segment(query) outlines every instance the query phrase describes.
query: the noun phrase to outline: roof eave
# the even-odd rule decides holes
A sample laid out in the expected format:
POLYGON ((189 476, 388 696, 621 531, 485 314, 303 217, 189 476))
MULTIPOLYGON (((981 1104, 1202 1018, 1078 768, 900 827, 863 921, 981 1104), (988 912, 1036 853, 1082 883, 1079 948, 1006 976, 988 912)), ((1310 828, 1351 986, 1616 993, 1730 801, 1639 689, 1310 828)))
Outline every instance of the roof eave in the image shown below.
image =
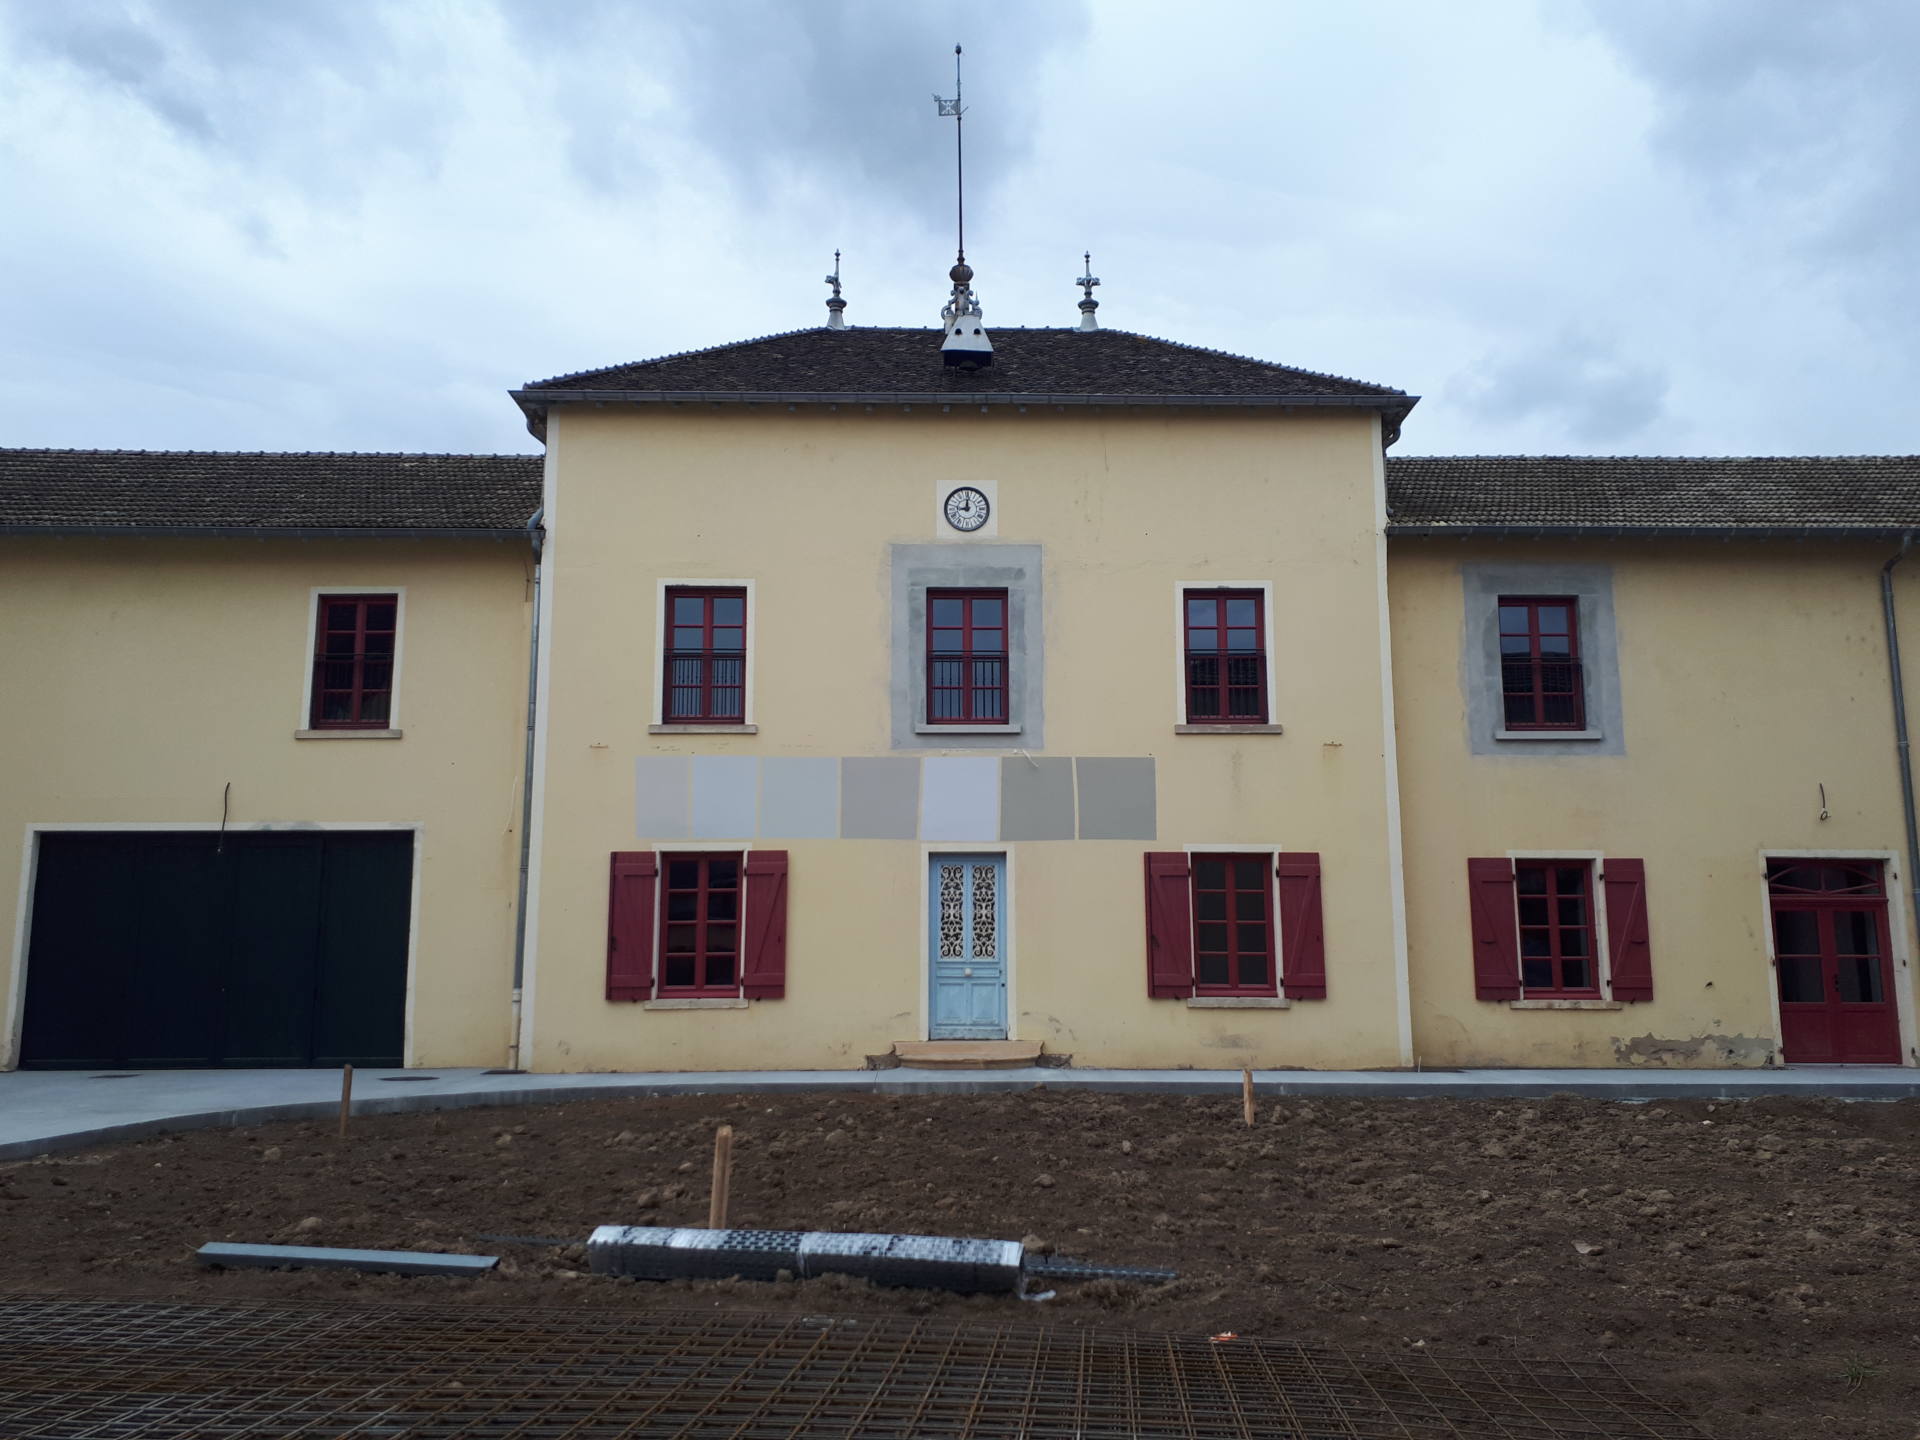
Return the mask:
POLYGON ((1472 523, 1390 524, 1384 529, 1388 538, 1507 538, 1534 539, 1651 538, 1899 540, 1920 535, 1920 527, 1895 525, 1879 526, 1788 525, 1768 526, 1736 525, 1554 525, 1499 523, 1472 523))
POLYGON ((526 534, 525 528, 390 527, 339 527, 239 525, 141 525, 0 523, 0 535, 59 537, 315 539, 397 539, 438 540, 461 539, 497 541, 523 540, 526 534))

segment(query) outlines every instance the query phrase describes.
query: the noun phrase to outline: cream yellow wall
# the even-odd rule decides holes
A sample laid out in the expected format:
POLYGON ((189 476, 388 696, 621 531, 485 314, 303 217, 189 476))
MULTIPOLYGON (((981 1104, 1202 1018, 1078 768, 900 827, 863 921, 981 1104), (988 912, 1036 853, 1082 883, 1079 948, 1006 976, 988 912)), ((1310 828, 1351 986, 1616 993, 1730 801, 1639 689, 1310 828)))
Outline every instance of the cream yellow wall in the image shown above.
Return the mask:
MULTIPOLYGON (((1761 851, 1902 852, 1903 840, 1878 574, 1890 547, 1652 541, 1600 544, 1394 540, 1390 573, 1416 1051, 1424 1065, 1761 1065, 1779 1055, 1761 851), (1610 565, 1626 746, 1621 756, 1470 755, 1463 685, 1463 563, 1610 565), (1474 1000, 1466 859, 1556 848, 1644 858, 1655 999, 1613 1011, 1539 1012, 1474 1000), (1820 819, 1822 784, 1830 819, 1820 819)), ((1893 916, 1910 1064, 1913 987, 1903 896, 1895 895, 1893 916)), ((1906 575, 1899 585, 1911 637, 1920 625, 1920 579, 1906 575)), ((1907 866, 1889 867, 1896 890, 1907 866)))
POLYGON ((1159 812, 1156 842, 1051 841, 975 847, 1009 851, 1013 905, 1010 1033, 1099 1066, 1400 1064, 1381 658, 1377 427, 1370 414, 1321 419, 1235 412, 873 409, 727 407, 565 410, 550 421, 546 720, 528 1061, 538 1069, 843 1067, 925 1034, 923 845, 915 841, 762 841, 791 852, 788 998, 733 1011, 663 1012, 603 1000, 608 853, 655 843, 634 833, 634 758, 655 754, 888 755, 890 546, 953 539, 936 518, 937 485, 978 475, 995 481, 1000 543, 1044 546, 1046 755, 1155 757, 1159 812), (1146 998, 1142 853, 1230 842, 1323 854, 1330 999, 1281 1011, 1204 1011, 1146 998), (756 735, 650 736, 660 580, 752 580, 756 735), (1278 736, 1176 735, 1176 585, 1182 581, 1271 583, 1278 736))
MULTIPOLYGON (((523 738, 530 565, 525 546, 477 542, 14 538, 0 541, 0 652, 8 657, 7 759, 0 788, 0 875, 23 876, 28 825, 201 825, 220 821, 223 787, 231 784, 229 824, 404 823, 419 825, 416 932, 413 941, 408 1062, 427 1065, 499 1065, 507 1055, 523 738), (314 588, 405 590, 396 740, 299 740, 314 588)), ((0 989, 0 1064, 10 1064, 19 1026, 19 880, 0 885, 0 989)))

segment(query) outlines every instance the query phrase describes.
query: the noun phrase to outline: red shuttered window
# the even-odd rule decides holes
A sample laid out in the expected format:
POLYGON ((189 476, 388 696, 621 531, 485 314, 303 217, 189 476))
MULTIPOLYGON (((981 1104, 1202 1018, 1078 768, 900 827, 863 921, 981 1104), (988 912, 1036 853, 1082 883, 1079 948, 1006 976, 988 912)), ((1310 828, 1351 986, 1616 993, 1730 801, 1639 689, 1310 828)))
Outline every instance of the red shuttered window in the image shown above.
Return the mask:
POLYGON ((1152 998, 1215 997, 1275 997, 1284 992, 1288 999, 1325 999, 1327 991, 1319 854, 1304 852, 1273 856, 1150 851, 1145 857, 1148 993, 1152 998))
POLYGON ((1580 730, 1585 728, 1583 669, 1579 656, 1577 600, 1573 597, 1501 597, 1497 600, 1505 729, 1514 730, 1580 730))
POLYGON ((1007 592, 1003 590, 928 590, 927 595, 926 670, 928 691, 925 715, 929 724, 1008 724, 1007 592))
POLYGON ((1515 862, 1514 878, 1523 998, 1598 998, 1600 993, 1591 863, 1584 861, 1522 861, 1515 862))
POLYGON ((1224 855, 1205 853, 1191 856, 1191 874, 1194 933, 1195 993, 1199 995, 1277 995, 1272 905, 1273 883, 1268 855, 1224 855))
POLYGON ((615 852, 611 858, 606 996, 609 1001, 717 998, 777 999, 785 997, 788 851, 755 850, 743 857, 737 853, 681 853, 656 857, 652 852, 615 852))
POLYGON ((660 996, 738 993, 741 919, 742 863, 739 854, 672 854, 662 857, 660 897, 659 988, 660 996))
POLYGON ((383 729, 390 728, 398 620, 398 597, 394 594, 321 595, 317 602, 316 635, 309 722, 312 729, 383 729))
POLYGON ((666 593, 665 667, 662 714, 666 723, 740 724, 745 720, 745 676, 747 637, 746 591, 739 588, 670 587, 666 593))
POLYGON ((1263 619, 1264 599, 1261 592, 1250 590, 1188 590, 1183 595, 1186 713, 1188 724, 1267 724, 1267 662, 1263 619))

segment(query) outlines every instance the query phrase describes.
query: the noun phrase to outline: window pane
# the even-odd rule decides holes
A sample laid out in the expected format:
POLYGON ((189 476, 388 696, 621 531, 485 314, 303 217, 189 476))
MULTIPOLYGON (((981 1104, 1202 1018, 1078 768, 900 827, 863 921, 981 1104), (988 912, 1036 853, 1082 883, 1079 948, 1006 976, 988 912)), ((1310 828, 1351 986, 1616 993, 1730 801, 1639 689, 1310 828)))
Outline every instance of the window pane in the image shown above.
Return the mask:
POLYGON ((713 630, 713 647, 714 651, 735 652, 744 651, 744 630, 739 628, 723 628, 713 630))
POLYGON ((331 632, 326 636, 325 653, 332 655, 351 656, 357 652, 357 638, 353 632, 331 632))
POLYGON ((711 693, 710 715, 715 719, 734 719, 743 717, 743 690, 736 688, 716 687, 711 693))
POLYGON ((963 648, 963 631, 956 629, 937 629, 933 631, 932 645, 935 652, 960 652, 963 648))
POLYGON ((678 955, 668 955, 663 966, 662 983, 666 988, 688 988, 694 984, 695 958, 691 953, 678 955))
POLYGON ((1879 950, 1878 941, 1878 928, 1873 914, 1865 911, 1836 911, 1833 916, 1836 951, 1842 955, 1877 955, 1879 950))
POLYGON ((1564 988, 1571 990, 1593 989, 1589 959, 1582 958, 1564 958, 1562 964, 1562 983, 1564 988))
POLYGON ((1820 949, 1816 914, 1810 911, 1779 910, 1773 914, 1776 955, 1817 955, 1820 949))
POLYGON ((1194 882, 1197 887, 1216 890, 1225 888, 1226 865, 1224 861, 1217 859, 1196 858, 1193 863, 1194 882))
POLYGON ((1218 630, 1210 629, 1189 629, 1187 636, 1187 644, 1190 651, 1197 652, 1216 652, 1219 648, 1219 637, 1218 630))
MULTIPOLYGON (((1568 637, 1563 636, 1543 635, 1539 642, 1539 653, 1542 661, 1553 661, 1564 667, 1571 658, 1572 652, 1568 637)), ((1560 673, 1561 679, 1552 688, 1570 688, 1564 671, 1550 671, 1549 674, 1560 673)))
POLYGON ((369 660, 364 664, 362 672, 362 688, 370 690, 387 690, 391 688, 392 666, 391 661, 377 661, 369 660))
POLYGON ((1196 926, 1196 943, 1199 950, 1205 952, 1225 952, 1228 947, 1228 928, 1227 924, 1201 923, 1196 926))
POLYGON ((1223 921, 1227 919, 1227 897, 1224 891, 1201 891, 1195 895, 1195 914, 1197 919, 1204 921, 1223 921))
POLYGON ((1524 896, 1518 899, 1518 909, 1519 923, 1524 926, 1540 927, 1548 924, 1549 914, 1549 901, 1543 897, 1524 896))
POLYGON ((1500 639, 1500 648, 1503 654, 1525 656, 1531 653, 1531 642, 1527 635, 1502 635, 1500 639))
POLYGON ((321 719, 328 721, 344 721, 353 719, 351 695, 328 692, 324 695, 321 708, 321 719))
POLYGON ((390 695, 385 692, 363 693, 359 719, 371 725, 383 724, 387 721, 390 711, 390 695))
POLYGON ((1542 867, 1522 865, 1515 868, 1515 888, 1521 894, 1546 894, 1546 871, 1542 867))
POLYGON ((1582 929, 1561 929, 1560 934, 1560 947, 1562 956, 1578 956, 1583 957, 1588 954, 1588 931, 1582 929))
POLYGON ((735 889, 710 893, 707 908, 707 919, 717 921, 731 921, 737 919, 739 894, 735 889))
POLYGON ((1232 629, 1227 632, 1228 638, 1228 650, 1233 651, 1249 651, 1258 649, 1256 632, 1249 629, 1232 629))
POLYGON ((734 857, 717 857, 710 861, 708 867, 708 883, 711 888, 738 888, 740 862, 734 857))
POLYGON ((963 624, 964 603, 961 599, 936 597, 931 601, 933 623, 937 626, 958 626, 963 624))
POLYGON ((704 645, 704 632, 700 628, 676 627, 673 631, 672 648, 679 650, 700 651, 704 645))
MULTIPOLYGON (((710 664, 712 683, 716 686, 740 686, 743 681, 743 661, 737 658, 717 658, 710 664)), ((697 680, 701 661, 690 662, 693 674, 697 680)), ((676 665, 676 678, 678 678, 678 669, 676 665)))
POLYGON ((697 626, 703 623, 705 616, 705 601, 700 597, 679 596, 674 598, 672 606, 672 619, 676 624, 697 626))
POLYGON ((394 651, 396 637, 391 631, 381 633, 368 633, 364 638, 363 652, 369 655, 391 655, 394 651))
POLYGON ((719 954, 731 955, 736 949, 737 927, 729 922, 724 924, 709 924, 706 937, 707 951, 710 957, 719 954))
POLYGON ((1569 629, 1567 607, 1557 606, 1541 606, 1538 611, 1539 619, 1539 629, 1543 635, 1550 634, 1565 635, 1569 629))
POLYGON ((1224 953, 1204 954, 1197 956, 1197 980, 1201 986, 1223 986, 1230 983, 1228 958, 1224 953))
POLYGON ((664 949, 670 954, 690 953, 694 950, 697 930, 694 924, 668 924, 664 949))
POLYGON ((972 648, 975 653, 999 654, 1004 652, 1004 631, 997 629, 983 629, 977 628, 973 631, 972 648))
POLYGON ((1553 989, 1551 961, 1543 959, 1526 959, 1522 965, 1522 983, 1526 989, 1553 989))
POLYGON ((999 628, 1002 624, 1003 608, 1004 602, 997 598, 980 598, 972 601, 972 623, 977 627, 999 628))
POLYGON ((713 598, 713 623, 717 625, 740 626, 744 624, 745 598, 740 596, 721 596, 713 598))
POLYGON ((1233 862, 1236 888, 1243 890, 1252 889, 1265 891, 1265 861, 1250 859, 1241 859, 1233 862))
POLYGON ((1846 955, 1839 959, 1837 975, 1837 987, 1841 1001, 1853 1003, 1878 1003, 1884 999, 1882 987, 1882 968, 1878 956, 1846 955))
POLYGON ((1778 963, 1779 990, 1781 1002, 1794 1003, 1818 1003, 1824 999, 1820 962, 1817 957, 1781 958, 1778 963))
POLYGON ((1544 695, 1542 701, 1542 721, 1550 725, 1572 725, 1577 718, 1574 698, 1564 695, 1544 695))
POLYGON ((369 604, 366 609, 366 628, 373 630, 391 631, 395 628, 397 607, 393 602, 369 604))
POLYGON ((709 987, 732 986, 735 982, 736 958, 731 952, 723 955, 709 954, 706 961, 705 984, 709 987))
POLYGON ((1527 607, 1501 605, 1499 609, 1499 629, 1502 634, 1526 634, 1529 628, 1527 607))
POLYGON ((1267 930, 1264 924, 1243 924, 1236 926, 1236 948, 1244 960, 1247 955, 1265 953, 1268 947, 1267 940, 1267 930))
POLYGON ((350 602, 329 604, 326 608, 325 628, 329 630, 352 630, 357 628, 358 606, 350 602))
POLYGON ((697 919, 697 896, 690 892, 668 893, 666 900, 667 909, 666 918, 670 921, 690 922, 697 919))
POLYGON ((1542 930, 1525 929, 1520 932, 1521 952, 1523 956, 1534 957, 1547 957, 1551 955, 1551 939, 1548 931, 1542 930))
POLYGON ((1243 952, 1240 958, 1240 970, 1239 983, 1246 987, 1265 986, 1270 983, 1267 958, 1264 952, 1250 954, 1243 952))
POLYGON ((1246 598, 1229 598, 1226 603, 1227 623, 1231 626, 1252 626, 1256 624, 1256 602, 1252 597, 1246 598))
POLYGON ((1211 599, 1188 597, 1186 604, 1187 621, 1190 626, 1210 626, 1217 622, 1217 602, 1211 599))
POLYGON ((689 860, 673 860, 668 863, 668 886, 674 889, 691 889, 697 887, 699 876, 699 865, 697 861, 689 860))
POLYGON ((1557 888, 1561 896, 1585 894, 1586 866, 1557 866, 1557 888))
POLYGON ((1572 898, 1558 901, 1558 923, 1564 926, 1583 926, 1587 923, 1586 914, 1586 905, 1584 899, 1572 898))
POLYGON ((1237 919, 1248 921, 1265 921, 1267 914, 1266 896, 1261 891, 1242 891, 1235 895, 1235 914, 1237 919))
POLYGON ((1510 726, 1532 724, 1535 719, 1535 709, 1531 695, 1520 695, 1508 694, 1504 700, 1504 714, 1506 723, 1510 726))

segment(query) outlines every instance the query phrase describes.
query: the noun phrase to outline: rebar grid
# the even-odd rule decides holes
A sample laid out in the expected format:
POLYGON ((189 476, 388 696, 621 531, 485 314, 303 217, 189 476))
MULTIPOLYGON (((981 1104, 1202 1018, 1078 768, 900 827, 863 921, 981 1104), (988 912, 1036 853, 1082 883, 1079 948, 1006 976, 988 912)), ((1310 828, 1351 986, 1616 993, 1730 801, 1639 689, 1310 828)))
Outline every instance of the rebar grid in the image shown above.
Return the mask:
POLYGON ((1122 1331, 754 1314, 324 1304, 192 1303, 0 1298, 0 1434, 11 1440, 386 1437, 576 1440, 634 1436, 703 1440, 987 1440, 1134 1440, 1447 1440, 1698 1440, 1700 1432, 1599 1359, 1505 1364, 1418 1355, 1382 1357, 1268 1341, 1195 1338, 1122 1331))

